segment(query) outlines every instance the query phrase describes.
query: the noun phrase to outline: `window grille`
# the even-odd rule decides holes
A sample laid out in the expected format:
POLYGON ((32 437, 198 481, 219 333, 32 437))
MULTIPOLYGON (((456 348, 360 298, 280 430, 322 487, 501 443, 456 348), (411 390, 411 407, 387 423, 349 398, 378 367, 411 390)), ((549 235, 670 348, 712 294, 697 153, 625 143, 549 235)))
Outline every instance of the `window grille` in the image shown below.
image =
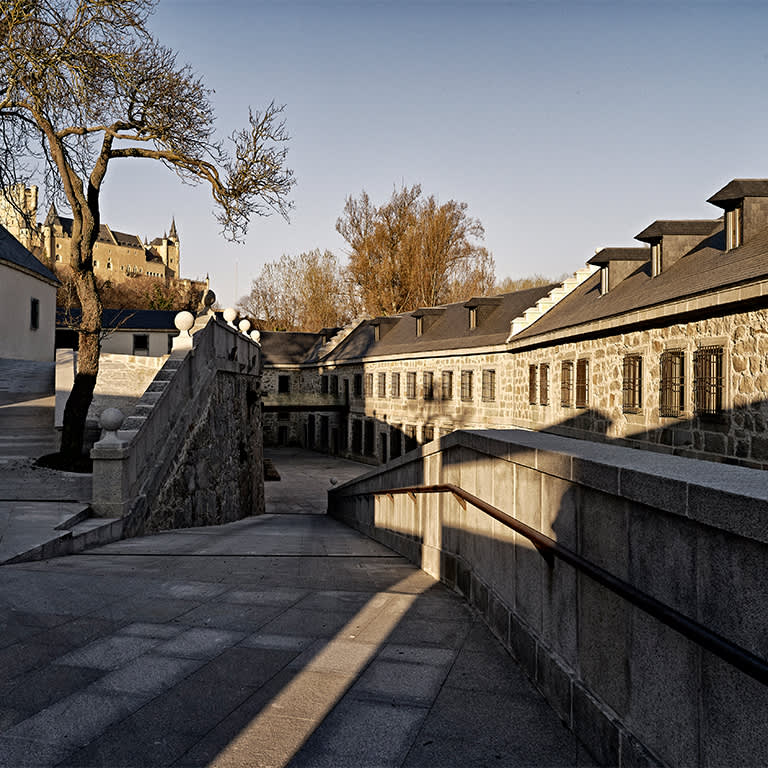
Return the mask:
POLYGON ((563 361, 561 364, 561 407, 570 407, 573 402, 573 371, 574 365, 572 361, 563 361))
POLYGON ((495 370, 482 370, 482 400, 488 402, 496 400, 496 393, 495 370))
POLYGON ((423 434, 423 442, 426 443, 434 440, 434 426, 424 426, 422 434, 423 434))
POLYGON ((365 396, 373 396, 373 373, 367 373, 365 376, 365 396))
POLYGON ((710 346, 700 348, 694 352, 694 384, 695 412, 700 415, 714 415, 722 412, 723 394, 723 347, 710 346))
POLYGON ((628 355, 623 358, 623 372, 622 391, 623 411, 626 413, 636 413, 642 409, 642 357, 638 355, 628 355))
POLYGON ((429 401, 433 400, 434 396, 434 386, 433 381, 434 381, 432 372, 423 372, 423 397, 425 401, 429 401))
POLYGON ((577 361, 576 366, 576 382, 575 403, 576 407, 584 408, 587 407, 589 399, 589 360, 582 359, 577 361))
POLYGON ((529 404, 535 405, 537 401, 537 365, 529 365, 529 404))
POLYGON ((395 372, 391 374, 391 396, 394 398, 400 398, 400 376, 399 372, 395 372))
POLYGON ((453 397, 453 371, 442 371, 441 392, 441 396, 443 400, 451 400, 453 397))
POLYGON ((411 371, 406 373, 406 397, 409 399, 416 399, 416 372, 411 371))
POLYGON ((539 367, 539 401, 541 405, 548 405, 549 399, 549 364, 541 364, 539 367))
POLYGON ((465 370, 461 372, 461 400, 466 402, 468 401, 472 401, 472 376, 473 372, 470 370, 465 370))
POLYGON ((660 385, 659 414, 663 417, 674 417, 680 415, 685 409, 685 383, 684 370, 685 354, 681 349, 666 350, 661 356, 660 361, 661 376, 660 385))
POLYGON ((378 392, 377 393, 379 398, 383 398, 386 397, 386 372, 380 372, 378 375, 378 380, 377 384, 378 388, 378 392))
POLYGON ((329 381, 327 375, 322 375, 320 379, 320 394, 328 394, 329 390, 329 381))

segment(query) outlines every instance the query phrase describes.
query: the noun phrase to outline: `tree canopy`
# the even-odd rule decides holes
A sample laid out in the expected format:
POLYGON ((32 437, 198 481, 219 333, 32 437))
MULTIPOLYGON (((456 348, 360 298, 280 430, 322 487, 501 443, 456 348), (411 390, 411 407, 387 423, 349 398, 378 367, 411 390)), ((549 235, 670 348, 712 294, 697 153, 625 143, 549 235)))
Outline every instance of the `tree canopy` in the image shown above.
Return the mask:
POLYGON ((423 198, 420 184, 395 189, 389 201, 377 207, 364 190, 358 198, 348 197, 342 214, 335 227, 349 246, 349 272, 360 289, 363 306, 371 315, 387 315, 459 300, 473 294, 487 293, 495 283, 494 259, 480 243, 485 234, 480 221, 467 215, 467 204, 451 200, 441 205, 434 196, 423 198))
MULTIPOLYGON (((225 235, 236 240, 244 235, 251 217, 276 212, 286 216, 294 177, 285 164, 288 137, 282 117, 283 107, 271 103, 262 111, 249 111, 248 126, 231 134, 228 144, 216 137, 211 92, 188 65, 178 64, 175 52, 157 42, 147 26, 156 0, 5 0, 0 6, 0 189, 42 177, 50 199, 66 202, 73 217, 70 266, 82 313, 78 370, 64 416, 62 453, 79 455, 87 411, 98 371, 101 304, 93 273, 93 247, 100 229, 100 192, 111 161, 131 158, 160 161, 189 183, 208 183, 216 206, 216 216, 225 235)), ((9 204, 18 209, 18 202, 6 193, 9 204)))
POLYGON ((267 263, 252 284, 251 292, 240 300, 239 308, 253 319, 256 325, 262 329, 294 331, 318 331, 322 328, 340 326, 351 320, 359 310, 354 288, 350 283, 347 275, 332 252, 316 249, 294 256, 283 255, 279 260, 267 263))

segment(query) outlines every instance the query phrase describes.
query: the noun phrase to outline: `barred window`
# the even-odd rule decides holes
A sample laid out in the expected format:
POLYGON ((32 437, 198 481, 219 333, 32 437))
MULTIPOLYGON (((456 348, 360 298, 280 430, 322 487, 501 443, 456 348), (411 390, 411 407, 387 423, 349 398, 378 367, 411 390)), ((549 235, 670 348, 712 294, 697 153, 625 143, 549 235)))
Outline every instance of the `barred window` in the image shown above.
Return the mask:
POLYGON ((487 402, 496 400, 496 393, 495 370, 482 370, 482 400, 487 402))
POLYGON ((386 397, 386 372, 378 372, 378 378, 377 385, 378 389, 377 393, 379 398, 383 398, 386 397))
POLYGON ((367 373, 365 376, 365 396, 373 396, 373 373, 367 373))
POLYGON ((422 431, 423 442, 425 443, 434 440, 434 427, 425 425, 422 431))
POLYGON ((472 401, 473 397, 472 388, 472 376, 473 372, 470 370, 463 370, 461 373, 461 401, 472 401))
POLYGON ((549 399, 549 364, 541 364, 539 367, 539 401, 541 405, 548 405, 549 399))
POLYGON ((710 346, 700 348, 695 351, 693 360, 694 368, 694 405, 696 413, 700 415, 714 415, 722 412, 723 396, 723 347, 710 346))
POLYGON ((573 402, 573 371, 574 365, 572 361, 563 361, 561 364, 561 407, 570 407, 573 402))
POLYGON ((320 390, 321 394, 328 394, 329 390, 329 380, 327 375, 322 375, 320 379, 320 390))
POLYGON ((354 374, 353 385, 353 393, 355 397, 362 397, 362 374, 354 374))
POLYGON ((400 376, 399 372, 393 372, 391 375, 391 396, 394 398, 400 398, 400 376))
POLYGON ((441 390, 441 398, 444 400, 451 400, 453 397, 453 371, 442 371, 441 390))
POLYGON ((338 395, 338 375, 330 375, 330 393, 333 395, 338 395))
POLYGON ((406 375, 406 397, 409 399, 416 399, 416 372, 410 371, 406 375))
POLYGON ((432 372, 423 372, 423 396, 424 400, 433 400, 434 395, 433 374, 432 372))
POLYGON ((634 413, 642 410, 642 357, 638 355, 628 355, 623 358, 623 374, 622 389, 623 411, 626 413, 634 413))
POLYGON ((661 378, 660 383, 659 414, 663 417, 672 417, 680 415, 685 409, 685 379, 684 372, 685 354, 683 350, 673 349, 663 352, 660 359, 661 378))
POLYGON ((583 359, 576 362, 576 380, 575 403, 576 407, 584 408, 587 407, 589 399, 589 360, 583 359))
POLYGON ((529 404, 535 405, 537 401, 537 365, 529 365, 529 404))

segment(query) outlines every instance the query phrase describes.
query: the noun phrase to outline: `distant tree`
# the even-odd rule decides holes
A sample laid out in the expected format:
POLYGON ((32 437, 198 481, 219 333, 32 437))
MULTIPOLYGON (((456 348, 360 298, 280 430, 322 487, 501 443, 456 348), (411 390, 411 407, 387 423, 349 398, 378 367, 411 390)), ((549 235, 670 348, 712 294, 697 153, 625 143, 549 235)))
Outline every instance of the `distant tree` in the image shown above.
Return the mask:
MULTIPOLYGON (((112 160, 132 158, 160 161, 188 183, 209 183, 224 234, 235 239, 245 234, 251 216, 276 212, 285 215, 290 206, 287 197, 294 183, 292 172, 285 167, 287 134, 281 117, 282 107, 271 104, 262 112, 251 112, 248 127, 231 135, 232 155, 214 135, 214 114, 209 91, 188 66, 177 65, 175 52, 159 44, 146 25, 157 0, 4 0, 0 5, 0 188, 8 189, 44 174, 49 197, 66 202, 73 217, 70 267, 82 312, 77 376, 64 412, 61 452, 66 461, 77 462, 82 450, 84 427, 98 372, 102 305, 93 271, 93 248, 100 228, 100 193, 112 160)), ((10 195, 7 202, 18 209, 10 195)))
POLYGON ((568 272, 556 278, 547 277, 540 274, 535 274, 530 276, 514 279, 509 277, 505 278, 498 283, 495 288, 495 293, 505 293, 523 290, 531 288, 540 287, 551 284, 561 282, 565 279, 570 276, 568 272))
POLYGON ((267 263, 252 284, 251 293, 240 300, 238 308, 253 319, 261 329, 295 331, 317 331, 324 327, 342 326, 358 313, 358 308, 355 293, 350 287, 348 278, 332 251, 315 249, 295 256, 283 255, 279 260, 267 263))
POLYGON ((419 184, 394 190, 389 201, 380 206, 374 205, 364 190, 358 198, 348 197, 342 215, 337 221, 336 228, 349 246, 349 272, 359 287, 365 310, 372 315, 392 314, 447 302, 471 293, 483 292, 494 283, 494 262, 488 251, 477 243, 485 236, 481 222, 467 216, 467 204, 451 200, 441 205, 434 196, 423 198, 419 184))

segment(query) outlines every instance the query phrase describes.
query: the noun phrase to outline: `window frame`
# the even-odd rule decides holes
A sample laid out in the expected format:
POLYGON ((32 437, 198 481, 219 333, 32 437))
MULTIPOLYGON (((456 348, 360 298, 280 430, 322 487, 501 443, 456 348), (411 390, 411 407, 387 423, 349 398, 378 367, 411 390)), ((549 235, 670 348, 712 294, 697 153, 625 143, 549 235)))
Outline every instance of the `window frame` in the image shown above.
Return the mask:
POLYGON ((400 398, 400 372, 392 372, 390 378, 391 379, 390 386, 390 393, 392 398, 400 398))
POLYGON ((671 348, 663 351, 660 357, 659 384, 659 416, 663 418, 675 418, 685 413, 686 394, 685 389, 686 385, 685 368, 685 350, 681 348, 671 348))
POLYGON ((423 399, 426 401, 430 401, 434 400, 434 375, 432 371, 422 371, 422 383, 423 399))
POLYGON ((572 407, 574 400, 574 360, 568 360, 566 361, 561 361, 560 384, 560 401, 561 407, 572 407))
POLYGON ((575 372, 575 391, 574 404, 576 408, 586 408, 589 406, 590 390, 590 362, 588 358, 581 358, 576 361, 575 372))
POLYGON ((623 357, 622 364, 622 411, 625 413, 637 413, 641 411, 643 407, 643 359, 641 355, 637 354, 628 354, 623 357))
POLYGON ((378 372, 377 383, 377 396, 381 399, 386 398, 386 381, 387 375, 385 371, 378 372))
POLYGON ((441 370, 441 399, 447 401, 453 400, 453 370, 441 370))
POLYGON ((483 369, 482 374, 481 386, 482 390, 482 402, 494 402, 496 399, 496 369, 483 369))
POLYGON ((528 369, 528 397, 529 405, 536 405, 538 398, 538 366, 535 364, 529 364, 528 369))
POLYGON ((701 417, 717 417, 723 414, 724 392, 724 347, 720 345, 701 345, 693 352, 693 377, 694 413, 701 417))
POLYGON ((473 370, 469 369, 465 369, 461 371, 461 383, 460 398, 462 402, 473 402, 473 370))

